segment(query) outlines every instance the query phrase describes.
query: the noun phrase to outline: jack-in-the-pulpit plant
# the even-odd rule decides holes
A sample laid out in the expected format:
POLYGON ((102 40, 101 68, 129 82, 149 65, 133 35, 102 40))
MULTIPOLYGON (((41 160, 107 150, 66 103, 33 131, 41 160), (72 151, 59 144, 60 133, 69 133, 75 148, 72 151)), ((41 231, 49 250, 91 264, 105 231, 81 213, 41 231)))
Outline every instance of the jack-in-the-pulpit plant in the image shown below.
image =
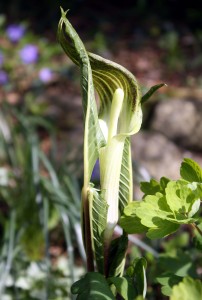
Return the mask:
MULTIPOLYGON (((165 84, 160 84, 153 87, 142 97, 139 85, 135 77, 125 68, 113 62, 91 53, 87 52, 80 38, 66 17, 66 13, 62 9, 62 14, 58 28, 58 38, 61 45, 65 52, 74 63, 79 66, 81 74, 81 82, 84 117, 84 180, 82 192, 82 222, 83 238, 87 259, 87 268, 89 272, 97 271, 106 277, 119 276, 123 275, 125 256, 127 245, 127 235, 124 231, 120 238, 113 240, 113 232, 126 205, 132 201, 132 189, 133 185, 130 140, 130 136, 138 132, 140 129, 142 121, 142 112, 141 105, 159 88, 165 84), (99 160, 100 168, 100 190, 96 189, 91 182, 91 178, 93 169, 97 160, 99 160), (99 105, 97 105, 95 98, 95 89, 99 97, 99 105)), ((141 259, 137 264, 137 268, 144 270, 145 262, 141 259)))

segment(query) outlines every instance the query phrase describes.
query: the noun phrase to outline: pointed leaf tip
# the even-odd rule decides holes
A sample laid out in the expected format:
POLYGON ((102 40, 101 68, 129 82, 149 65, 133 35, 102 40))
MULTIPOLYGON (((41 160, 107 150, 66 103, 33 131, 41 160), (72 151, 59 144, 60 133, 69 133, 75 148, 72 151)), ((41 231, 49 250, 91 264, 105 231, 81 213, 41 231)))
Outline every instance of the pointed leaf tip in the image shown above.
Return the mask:
POLYGON ((154 93, 156 91, 160 88, 164 86, 167 86, 167 84, 163 83, 159 84, 158 84, 151 87, 147 92, 141 99, 141 104, 145 103, 154 93))
POLYGON ((64 10, 60 5, 61 14, 62 18, 66 18, 66 15, 69 10, 69 9, 65 11, 64 10))

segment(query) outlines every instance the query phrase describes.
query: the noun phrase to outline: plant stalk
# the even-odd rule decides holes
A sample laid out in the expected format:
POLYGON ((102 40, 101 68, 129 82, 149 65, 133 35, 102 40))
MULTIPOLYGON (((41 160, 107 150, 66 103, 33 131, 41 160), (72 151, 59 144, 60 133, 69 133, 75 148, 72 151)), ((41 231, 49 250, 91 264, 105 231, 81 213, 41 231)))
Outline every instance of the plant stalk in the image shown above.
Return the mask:
POLYGON ((83 186, 82 193, 82 201, 83 207, 82 211, 83 229, 84 239, 84 243, 86 254, 87 271, 89 272, 93 272, 94 270, 94 259, 92 246, 90 224, 89 206, 88 197, 88 193, 86 188, 84 187, 83 186))

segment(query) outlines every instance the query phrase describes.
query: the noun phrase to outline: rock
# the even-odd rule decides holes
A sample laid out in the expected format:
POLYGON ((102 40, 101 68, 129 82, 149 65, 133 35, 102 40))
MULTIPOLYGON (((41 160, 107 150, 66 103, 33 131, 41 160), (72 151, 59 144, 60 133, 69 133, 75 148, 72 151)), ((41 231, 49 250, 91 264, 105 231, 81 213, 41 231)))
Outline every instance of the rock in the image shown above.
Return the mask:
POLYGON ((151 177, 159 180, 163 176, 173 179, 179 178, 179 170, 181 162, 183 158, 183 153, 173 142, 169 141, 166 137, 159 133, 145 132, 142 131, 133 137, 132 142, 132 155, 133 159, 142 165, 149 173, 151 177))
POLYGON ((170 139, 176 142, 177 145, 190 149, 197 151, 202 150, 202 101, 194 99, 170 99, 172 100, 159 102, 159 103, 156 107, 151 123, 151 128, 161 133, 162 133, 170 139))

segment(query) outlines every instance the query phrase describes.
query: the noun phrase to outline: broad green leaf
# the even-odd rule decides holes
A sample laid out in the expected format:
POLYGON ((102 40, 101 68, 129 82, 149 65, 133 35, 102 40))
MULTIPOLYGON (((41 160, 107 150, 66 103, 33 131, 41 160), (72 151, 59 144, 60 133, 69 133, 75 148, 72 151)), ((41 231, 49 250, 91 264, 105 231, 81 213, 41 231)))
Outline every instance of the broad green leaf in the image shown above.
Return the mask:
POLYGON ((129 205, 125 207, 124 212, 121 217, 119 222, 121 227, 129 234, 140 233, 146 232, 148 228, 141 224, 141 222, 140 218, 137 217, 136 212, 137 206, 138 208, 140 203, 142 203, 138 201, 134 201, 130 203, 129 204, 129 205))
POLYGON ((175 217, 166 202, 166 198, 160 193, 155 194, 157 195, 150 195, 146 196, 144 200, 140 202, 139 206, 136 210, 137 217, 140 219, 142 224, 148 228, 147 236, 152 239, 157 238, 161 238, 167 235, 176 231, 179 227, 175 218, 175 217))
POLYGON ((174 182, 168 182, 166 189, 166 195, 157 192, 155 195, 148 195, 144 198, 142 202, 139 202, 139 207, 137 207, 135 212, 137 216, 140 220, 142 224, 148 228, 147 236, 152 239, 157 238, 161 238, 176 231, 179 227, 180 224, 185 224, 194 223, 197 219, 190 218, 188 214, 194 203, 195 196, 189 188, 185 185, 180 186, 174 182))
POLYGON ((184 158, 184 160, 181 165, 180 172, 182 178, 190 182, 198 182, 202 183, 202 169, 198 163, 197 163, 193 160, 189 158, 184 158))
POLYGON ((181 282, 177 285, 174 286, 172 292, 170 299, 171 300, 197 300, 202 299, 202 282, 199 280, 194 280, 193 278, 189 277, 185 277, 182 282, 181 282))
POLYGON ((170 234, 175 232, 175 231, 179 229, 179 225, 166 220, 163 220, 159 218, 155 218, 154 221, 155 227, 150 227, 146 235, 151 239, 155 239, 162 238, 170 234))
POLYGON ((168 206, 166 202, 166 198, 162 194, 158 193, 155 195, 149 195, 145 197, 145 198, 140 204, 136 211, 137 216, 141 219, 141 222, 144 226, 149 227, 159 227, 156 223, 159 219, 166 220, 166 219, 171 220, 173 216, 172 212, 168 206))
POLYGON ((94 254, 95 259, 97 264, 98 271, 103 274, 104 274, 104 231, 106 227, 106 222, 107 212, 108 206, 102 195, 99 194, 98 191, 93 188, 90 188, 88 195, 89 204, 90 220, 91 235, 92 241, 92 246, 94 254))
POLYGON ((166 199, 169 206, 173 213, 179 213, 183 215, 187 216, 190 211, 192 210, 192 206, 197 199, 198 196, 189 188, 187 184, 186 184, 181 181, 172 181, 167 184, 166 191, 166 199))
POLYGON ((113 240, 110 247, 109 260, 109 277, 118 276, 122 276, 123 274, 125 263, 126 251, 128 247, 128 238, 126 234, 124 233, 122 236, 113 240))
POLYGON ((108 278, 108 281, 115 286, 118 293, 119 294, 123 297, 124 300, 135 300, 137 293, 132 278, 125 276, 123 277, 112 277, 108 278))
POLYGON ((76 282, 72 285, 71 290, 72 294, 78 294, 77 298, 75 299, 80 300, 109 300, 115 300, 115 299, 104 276, 99 273, 93 272, 88 272, 83 278, 76 282))
POLYGON ((146 94, 142 97, 141 102, 142 104, 146 102, 155 92, 156 91, 160 88, 164 86, 166 86, 166 84, 162 83, 157 85, 152 86, 146 94))

